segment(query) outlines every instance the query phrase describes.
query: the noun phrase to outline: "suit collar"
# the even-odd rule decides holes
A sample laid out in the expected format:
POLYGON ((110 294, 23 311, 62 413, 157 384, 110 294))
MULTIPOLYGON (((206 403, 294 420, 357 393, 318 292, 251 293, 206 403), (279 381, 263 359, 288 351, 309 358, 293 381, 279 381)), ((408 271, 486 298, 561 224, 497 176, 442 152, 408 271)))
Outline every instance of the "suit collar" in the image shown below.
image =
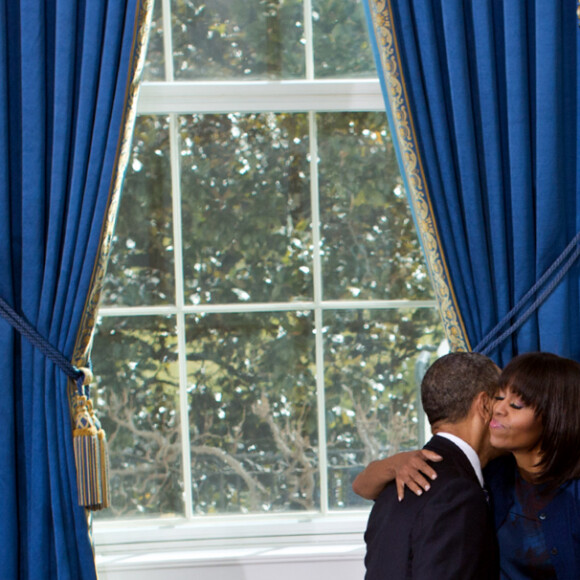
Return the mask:
POLYGON ((475 450, 466 442, 462 439, 450 433, 439 431, 436 436, 438 436, 448 440, 455 444, 463 453, 470 463, 481 486, 484 487, 484 482, 480 459, 475 450))

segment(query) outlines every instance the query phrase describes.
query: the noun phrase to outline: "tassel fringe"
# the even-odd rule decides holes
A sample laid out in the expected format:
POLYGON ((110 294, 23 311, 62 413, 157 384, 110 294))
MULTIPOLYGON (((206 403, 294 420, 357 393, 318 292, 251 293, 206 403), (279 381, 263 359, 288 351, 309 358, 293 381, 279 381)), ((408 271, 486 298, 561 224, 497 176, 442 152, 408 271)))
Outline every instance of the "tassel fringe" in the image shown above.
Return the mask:
POLYGON ((73 441, 77 478, 78 503, 90 510, 100 510, 110 506, 109 459, 106 436, 98 419, 95 415, 91 401, 83 394, 75 394, 73 403, 75 427, 73 431, 73 441))
POLYGON ((94 412, 91 402, 89 400, 89 411, 97 432, 97 437, 99 449, 99 465, 100 469, 99 474, 99 483, 101 490, 101 503, 99 509, 104 509, 110 507, 109 465, 109 458, 106 434, 94 412))

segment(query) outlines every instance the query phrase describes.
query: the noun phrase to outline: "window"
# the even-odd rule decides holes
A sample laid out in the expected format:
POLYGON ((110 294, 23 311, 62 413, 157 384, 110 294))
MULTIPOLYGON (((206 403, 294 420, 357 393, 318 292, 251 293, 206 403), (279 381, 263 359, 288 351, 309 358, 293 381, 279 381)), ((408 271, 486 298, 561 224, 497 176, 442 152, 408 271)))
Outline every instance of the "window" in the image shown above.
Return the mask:
POLYGON ((363 465, 381 455, 420 444, 423 431, 418 399, 418 378, 444 337, 399 171, 369 44, 361 0, 211 0, 157 1, 133 144, 93 349, 100 419, 109 436, 113 508, 97 515, 97 519, 177 517, 190 521, 209 516, 308 513, 324 515, 360 508, 365 504, 351 492, 351 482, 363 465))

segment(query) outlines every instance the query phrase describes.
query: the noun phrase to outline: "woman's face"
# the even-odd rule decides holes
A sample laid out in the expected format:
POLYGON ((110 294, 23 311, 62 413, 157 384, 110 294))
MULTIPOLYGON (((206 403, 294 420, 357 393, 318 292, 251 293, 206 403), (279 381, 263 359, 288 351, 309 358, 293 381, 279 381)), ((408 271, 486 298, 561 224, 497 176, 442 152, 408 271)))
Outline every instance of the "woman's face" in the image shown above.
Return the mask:
POLYGON ((518 395, 512 392, 508 387, 501 390, 496 394, 493 409, 492 419, 490 423, 490 440, 492 447, 516 453, 538 451, 543 429, 540 417, 536 417, 533 408, 525 404, 518 395))

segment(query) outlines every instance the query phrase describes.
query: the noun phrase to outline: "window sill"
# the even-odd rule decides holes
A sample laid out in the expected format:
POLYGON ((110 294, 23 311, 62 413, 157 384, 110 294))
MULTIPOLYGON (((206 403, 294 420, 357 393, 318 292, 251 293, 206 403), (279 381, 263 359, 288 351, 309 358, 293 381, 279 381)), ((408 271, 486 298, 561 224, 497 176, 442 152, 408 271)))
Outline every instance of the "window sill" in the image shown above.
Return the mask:
POLYGON ((93 537, 99 553, 106 553, 131 550, 149 549, 149 543, 156 547, 161 544, 174 545, 197 546, 202 548, 235 544, 244 546, 261 545, 265 538, 277 545, 288 545, 297 541, 301 543, 317 543, 329 540, 334 541, 338 538, 359 538, 365 529, 369 510, 354 510, 346 514, 336 513, 324 516, 318 513, 304 513, 289 515, 204 516, 189 520, 182 518, 168 518, 97 521, 93 521, 93 537))

